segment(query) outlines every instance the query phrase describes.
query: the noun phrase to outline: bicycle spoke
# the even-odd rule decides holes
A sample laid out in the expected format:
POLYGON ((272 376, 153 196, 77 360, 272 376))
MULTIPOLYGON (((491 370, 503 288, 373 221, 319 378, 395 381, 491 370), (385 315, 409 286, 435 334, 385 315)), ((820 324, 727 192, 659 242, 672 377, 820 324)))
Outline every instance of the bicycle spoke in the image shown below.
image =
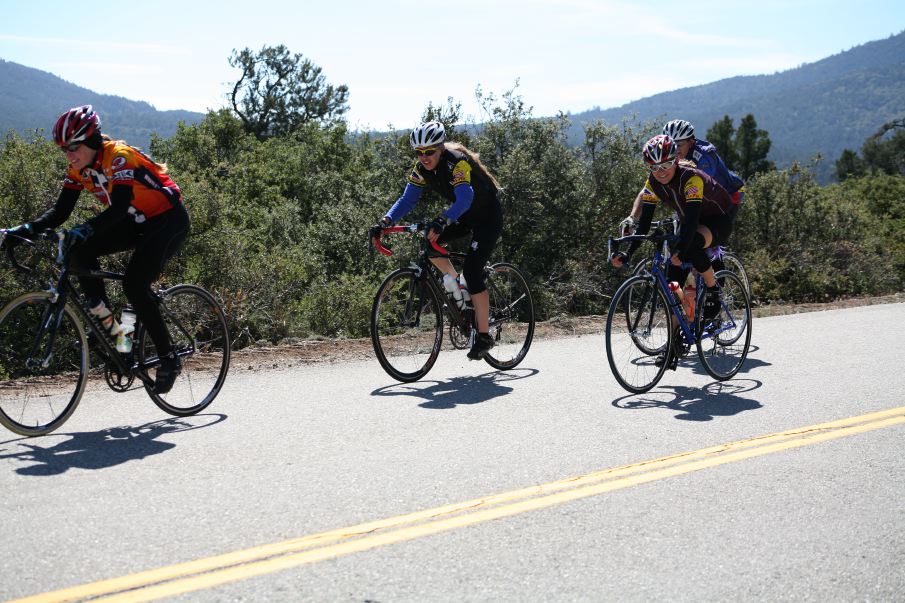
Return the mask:
POLYGON ((717 276, 721 282, 720 299, 720 307, 717 316, 711 319, 705 319, 700 314, 696 328, 698 354, 705 369, 714 379, 724 380, 732 377, 739 371, 748 353, 751 335, 751 309, 745 285, 737 275, 728 271, 720 271, 717 276))
POLYGON ((501 262, 489 268, 487 272, 487 287, 489 294, 490 309, 489 314, 489 330, 495 346, 485 355, 485 361, 496 369, 503 370, 514 368, 524 359, 532 342, 535 324, 533 301, 526 280, 514 266, 501 262))
POLYGON ((414 381, 424 376, 434 364, 441 347, 443 325, 440 305, 431 289, 410 269, 400 269, 390 274, 381 285, 373 303, 371 317, 371 334, 375 353, 384 370, 395 379, 405 382, 414 381))
POLYGON ((47 434, 62 425, 75 409, 84 390, 87 379, 88 359, 85 338, 81 325, 68 308, 64 309, 58 327, 48 293, 31 293, 16 298, 0 311, 0 423, 16 433, 28 436, 47 434))
MULTIPOLYGON (((182 369, 171 390, 165 394, 155 394, 151 383, 145 383, 146 390, 154 402, 164 411, 175 416, 186 416, 198 413, 213 401, 223 386, 228 370, 231 353, 231 345, 225 317, 218 303, 206 290, 193 285, 178 285, 163 292, 162 314, 169 330, 174 352, 180 357, 182 369)), ((142 365, 153 367, 160 363, 157 352, 147 332, 143 330, 139 338, 139 359, 142 365)))
POLYGON ((640 393, 649 390, 658 382, 666 368, 666 363, 658 367, 651 351, 667 349, 670 339, 670 314, 662 293, 648 277, 636 276, 630 278, 621 285, 614 296, 608 313, 606 329, 606 343, 607 357, 612 373, 621 386, 633 393, 640 393))

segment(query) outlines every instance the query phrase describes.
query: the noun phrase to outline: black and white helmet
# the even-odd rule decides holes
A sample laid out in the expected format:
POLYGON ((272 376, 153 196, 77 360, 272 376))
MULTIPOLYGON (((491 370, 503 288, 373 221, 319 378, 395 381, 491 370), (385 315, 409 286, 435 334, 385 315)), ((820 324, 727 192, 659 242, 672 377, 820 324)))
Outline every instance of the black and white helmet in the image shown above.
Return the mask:
POLYGON ((431 121, 423 123, 412 131, 410 137, 411 146, 416 149, 435 146, 445 142, 446 138, 445 129, 442 123, 435 121, 431 121))
POLYGON ((694 137, 694 128, 692 124, 687 121, 678 119, 667 122, 663 128, 662 133, 671 137, 674 141, 678 142, 684 140, 694 137))

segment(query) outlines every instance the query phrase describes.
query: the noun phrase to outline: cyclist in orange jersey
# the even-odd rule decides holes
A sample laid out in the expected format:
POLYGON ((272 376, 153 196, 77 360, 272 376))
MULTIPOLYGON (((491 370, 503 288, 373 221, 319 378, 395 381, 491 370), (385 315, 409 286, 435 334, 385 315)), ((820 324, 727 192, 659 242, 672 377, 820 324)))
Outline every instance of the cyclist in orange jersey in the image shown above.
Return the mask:
MULTIPOLYGON (((126 297, 149 334, 162 361, 156 373, 155 389, 157 393, 168 393, 181 370, 180 360, 173 352, 172 343, 150 285, 158 279, 167 261, 180 249, 188 234, 190 225, 180 190, 166 172, 165 166, 156 163, 140 151, 122 141, 115 141, 101 134, 99 117, 90 104, 71 109, 60 116, 53 129, 53 139, 66 155, 69 167, 56 203, 37 219, 15 228, 12 233, 27 238, 32 233, 60 226, 69 218, 83 189, 88 191, 107 209, 71 230, 73 261, 82 268, 100 269, 99 256, 134 249, 124 274, 123 289, 126 297)), ((101 302, 110 307, 102 279, 79 277, 80 285, 92 308, 101 302)), ((16 237, 6 237, 4 244, 15 245, 16 237)))

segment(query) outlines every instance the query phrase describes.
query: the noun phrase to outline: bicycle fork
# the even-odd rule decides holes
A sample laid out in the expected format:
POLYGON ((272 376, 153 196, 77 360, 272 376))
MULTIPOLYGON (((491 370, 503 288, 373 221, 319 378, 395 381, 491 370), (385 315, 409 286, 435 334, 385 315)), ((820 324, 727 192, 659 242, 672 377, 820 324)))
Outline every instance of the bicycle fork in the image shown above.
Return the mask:
POLYGON ((33 341, 25 363, 27 368, 34 370, 48 368, 53 357, 53 351, 57 333, 62 321, 64 306, 58 297, 56 301, 47 306, 42 317, 41 323, 33 341), (45 349, 41 351, 43 335, 48 334, 45 349), (43 358, 38 356, 43 353, 43 358))

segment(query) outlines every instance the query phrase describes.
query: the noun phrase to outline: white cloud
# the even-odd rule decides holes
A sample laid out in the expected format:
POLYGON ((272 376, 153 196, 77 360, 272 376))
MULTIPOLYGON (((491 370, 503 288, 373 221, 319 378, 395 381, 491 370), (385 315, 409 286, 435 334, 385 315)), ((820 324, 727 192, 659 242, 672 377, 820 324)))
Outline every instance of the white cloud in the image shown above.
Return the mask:
POLYGON ((77 47, 81 48, 116 49, 132 50, 145 53, 172 54, 180 54, 190 52, 189 48, 173 45, 126 42, 117 42, 105 38, 96 40, 80 38, 60 38, 19 36, 0 34, 0 41, 5 41, 38 45, 44 46, 49 45, 61 46, 69 48, 77 47))

